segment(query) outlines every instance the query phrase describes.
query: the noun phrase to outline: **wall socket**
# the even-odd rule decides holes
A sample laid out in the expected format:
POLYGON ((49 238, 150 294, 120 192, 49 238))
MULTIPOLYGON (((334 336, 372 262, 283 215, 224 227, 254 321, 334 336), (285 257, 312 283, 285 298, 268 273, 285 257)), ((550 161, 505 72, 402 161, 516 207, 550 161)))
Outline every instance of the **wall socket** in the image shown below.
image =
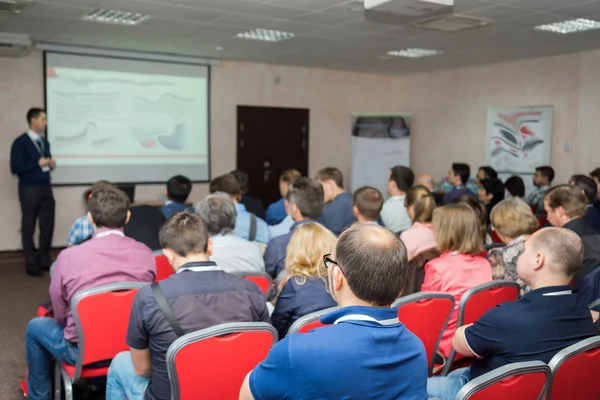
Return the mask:
POLYGON ((566 142, 564 145, 564 151, 567 152, 571 152, 572 150, 572 146, 571 142, 566 142))

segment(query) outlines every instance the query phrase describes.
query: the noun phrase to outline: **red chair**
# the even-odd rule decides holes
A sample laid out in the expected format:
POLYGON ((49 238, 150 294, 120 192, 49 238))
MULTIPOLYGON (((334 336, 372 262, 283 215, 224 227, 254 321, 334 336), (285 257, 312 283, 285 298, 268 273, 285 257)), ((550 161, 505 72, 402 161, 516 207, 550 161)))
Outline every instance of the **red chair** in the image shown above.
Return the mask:
POLYGON ((240 389, 246 375, 259 363, 265 359, 270 349, 277 341, 277 332, 270 324, 263 322, 243 322, 222 324, 184 335, 171 344, 167 352, 167 366, 171 390, 171 399, 178 400, 216 399, 229 400, 238 399, 240 389))
POLYGON ((338 309, 340 307, 332 307, 314 312, 301 317, 294 322, 290 327, 287 334, 289 335, 293 333, 306 333, 314 329, 319 328, 326 325, 320 322, 320 318, 327 314, 332 312, 338 309))
POLYGON ((265 297, 268 297, 271 291, 273 284, 272 278, 268 274, 264 273, 248 272, 236 272, 236 276, 237 275, 245 279, 255 283, 261 289, 265 295, 265 297))
POLYGON ((73 400, 72 385, 81 378, 89 378, 106 376, 111 359, 120 352, 130 350, 125 340, 128 327, 130 311, 133 300, 139 289, 148 284, 143 282, 122 282, 95 287, 78 292, 71 301, 71 308, 78 335, 78 346, 79 350, 75 367, 67 364, 55 363, 55 400, 61 400, 61 378, 64 384, 66 400, 73 400))
POLYGON ((398 308, 398 318, 404 325, 422 341, 425 347, 428 363, 428 371, 431 376, 438 347, 442 334, 446 327, 454 308, 455 301, 452 295, 443 293, 427 292, 421 292, 400 298, 391 305, 398 308))
POLYGON ((492 229, 490 232, 490 236, 492 240, 492 243, 497 244, 503 244, 502 240, 501 240, 496 231, 497 230, 492 229))
POLYGON ((155 257, 156 269, 156 273, 155 282, 163 280, 174 274, 173 267, 169 264, 168 260, 161 250, 153 253, 155 257))
MULTIPOLYGON (((503 280, 495 280, 468 290, 463 294, 460 301, 457 322, 457 327, 474 323, 486 312, 490 309, 504 302, 517 300, 519 296, 520 288, 517 283, 503 280)), ((447 358, 447 362, 442 375, 447 375, 452 369, 454 362, 463 359, 464 356, 457 354, 453 348, 447 358)))
POLYGON ((548 221, 546 217, 538 217, 538 229, 539 229, 543 228, 546 223, 548 223, 548 221))
POLYGON ((600 336, 595 336, 581 341, 562 350, 553 357, 549 364, 552 374, 551 382, 548 385, 548 399, 552 400, 573 399, 598 399, 600 396, 600 371, 597 366, 600 365, 600 336))
MULTIPOLYGON (((482 400, 501 399, 524 400, 537 400, 543 397, 544 388, 550 376, 550 368, 544 363, 540 361, 531 361, 505 365, 470 381, 460 390, 454 399, 457 400, 482 400)), ((585 397, 576 397, 582 399, 585 397)))

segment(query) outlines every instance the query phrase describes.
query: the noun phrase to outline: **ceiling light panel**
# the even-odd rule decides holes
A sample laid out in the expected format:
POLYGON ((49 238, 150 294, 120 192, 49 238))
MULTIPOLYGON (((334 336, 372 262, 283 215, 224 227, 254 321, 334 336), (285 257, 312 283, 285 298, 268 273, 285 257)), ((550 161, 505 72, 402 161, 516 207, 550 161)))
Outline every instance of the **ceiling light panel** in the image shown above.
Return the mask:
POLYGON ((236 35, 236 38, 254 40, 264 41, 271 42, 277 42, 293 38, 295 34, 291 32, 280 31, 267 29, 257 28, 249 31, 241 32, 236 35))
POLYGON ((406 49, 390 51, 386 52, 390 56, 398 57, 417 58, 438 55, 443 53, 442 51, 429 49, 413 48, 408 48, 406 49))
POLYGON ((582 18, 577 18, 579 19, 575 19, 552 23, 534 26, 534 29, 556 33, 567 34, 587 31, 596 29, 600 29, 600 22, 593 20, 586 19, 582 18))
POLYGON ((132 12, 128 12, 106 9, 96 9, 82 16, 83 21, 113 24, 133 26, 138 24, 148 19, 150 15, 132 12))

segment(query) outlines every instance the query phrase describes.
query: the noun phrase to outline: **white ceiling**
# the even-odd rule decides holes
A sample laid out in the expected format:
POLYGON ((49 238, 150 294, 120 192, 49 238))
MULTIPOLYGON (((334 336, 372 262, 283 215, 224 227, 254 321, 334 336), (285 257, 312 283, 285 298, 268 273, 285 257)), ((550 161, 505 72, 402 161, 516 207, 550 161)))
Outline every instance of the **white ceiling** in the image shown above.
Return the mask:
POLYGON ((82 45, 201 56, 219 58, 392 74, 399 74, 452 68, 580 51, 600 47, 600 30, 562 36, 533 30, 531 26, 577 17, 600 18, 600 0, 455 0, 454 12, 498 21, 486 27, 452 33, 444 33, 405 26, 365 21, 360 1, 346 0, 35 0, 19 15, 0 13, 0 31, 30 34, 35 40, 82 45), (149 14, 152 18, 135 27, 109 25, 81 21, 81 15, 95 8, 105 8, 149 14), (266 28, 295 32, 296 38, 276 43, 267 43, 234 38, 236 33, 255 28, 266 28), (444 51, 442 55, 417 59, 384 59, 387 51, 409 47, 429 48, 444 51))

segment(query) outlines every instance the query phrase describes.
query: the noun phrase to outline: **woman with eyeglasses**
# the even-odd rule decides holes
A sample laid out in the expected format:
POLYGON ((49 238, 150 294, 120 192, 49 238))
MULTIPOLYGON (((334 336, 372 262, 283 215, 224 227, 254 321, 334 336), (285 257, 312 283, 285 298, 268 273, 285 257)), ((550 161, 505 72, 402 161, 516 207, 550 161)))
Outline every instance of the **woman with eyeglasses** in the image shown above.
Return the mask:
POLYGON ((290 326, 299 318, 307 314, 327 308, 335 306, 335 302, 329 293, 326 286, 327 274, 323 259, 323 254, 328 253, 335 247, 337 239, 334 234, 318 222, 302 224, 295 230, 287 247, 287 254, 285 262, 286 273, 280 285, 280 289, 271 318, 273 326, 277 329, 280 340, 285 336, 290 326))

